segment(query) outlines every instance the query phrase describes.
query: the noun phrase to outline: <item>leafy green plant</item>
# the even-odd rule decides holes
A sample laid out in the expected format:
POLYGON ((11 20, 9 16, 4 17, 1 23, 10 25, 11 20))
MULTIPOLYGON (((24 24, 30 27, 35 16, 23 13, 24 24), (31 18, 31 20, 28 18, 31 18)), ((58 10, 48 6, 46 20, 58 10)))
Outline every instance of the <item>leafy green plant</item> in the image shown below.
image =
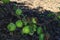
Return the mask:
POLYGON ((21 9, 17 9, 16 11, 16 15, 20 16, 22 14, 22 10, 21 9))
POLYGON ((26 20, 27 15, 25 15, 22 19, 24 25, 27 25, 28 24, 27 19, 26 20))
POLYGON ((38 27, 37 30, 37 34, 41 34, 43 31, 41 27, 38 27))
POLYGON ((8 4, 10 1, 11 0, 1 0, 4 4, 8 4))
POLYGON ((37 32, 36 31, 37 26, 34 24, 30 26, 30 29, 31 33, 30 31, 29 35, 33 35, 35 33, 33 32, 37 32))
POLYGON ((37 26, 35 25, 33 25, 33 31, 36 31, 37 26))
POLYGON ((40 27, 37 28, 37 33, 39 36, 39 40, 44 40, 44 38, 43 29, 40 27))
POLYGON ((59 18, 60 20, 60 16, 56 16, 59 18))
POLYGON ((23 24, 22 20, 17 20, 16 23, 15 23, 18 28, 20 28, 24 25, 23 24))
POLYGON ((36 18, 32 18, 32 23, 35 23, 36 25, 36 18))
POLYGON ((24 34, 29 34, 30 32, 30 30, 29 25, 28 27, 27 25, 23 27, 22 32, 24 34))
POLYGON ((16 25, 13 23, 9 23, 7 27, 8 30, 11 31, 15 31, 16 29, 16 25))
POLYGON ((44 34, 40 34, 39 36, 39 40, 44 40, 44 34))

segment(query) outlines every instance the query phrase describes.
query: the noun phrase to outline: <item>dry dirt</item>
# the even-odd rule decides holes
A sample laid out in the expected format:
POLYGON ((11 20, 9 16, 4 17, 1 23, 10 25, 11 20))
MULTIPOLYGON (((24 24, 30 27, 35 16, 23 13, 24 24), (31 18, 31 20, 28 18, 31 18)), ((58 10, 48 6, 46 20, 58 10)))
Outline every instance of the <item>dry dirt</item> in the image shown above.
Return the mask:
POLYGON ((60 0, 9 0, 12 1, 16 1, 18 3, 25 3, 25 6, 28 6, 32 8, 32 9, 35 8, 40 7, 38 6, 43 7, 43 9, 49 10, 55 12, 59 12, 60 10, 59 11, 60 4, 60 0))

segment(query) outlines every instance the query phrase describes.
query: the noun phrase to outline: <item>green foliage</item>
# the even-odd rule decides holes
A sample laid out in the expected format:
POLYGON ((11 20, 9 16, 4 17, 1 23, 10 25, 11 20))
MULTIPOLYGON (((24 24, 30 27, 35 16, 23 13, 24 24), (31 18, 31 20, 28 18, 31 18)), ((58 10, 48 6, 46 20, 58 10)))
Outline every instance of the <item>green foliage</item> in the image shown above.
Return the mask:
POLYGON ((41 34, 43 31, 41 27, 38 27, 37 30, 37 34, 41 34))
POLYGON ((54 13, 50 13, 46 16, 51 17, 55 16, 55 14, 54 13))
POLYGON ((11 0, 1 0, 4 4, 8 4, 10 1, 11 0))
POLYGON ((33 25, 33 31, 36 31, 37 26, 35 25, 33 25))
POLYGON ((57 18, 60 19, 60 12, 57 13, 57 18))
POLYGON ((31 27, 30 25, 30 32, 31 30, 30 35, 31 35, 35 34, 33 33, 37 31, 36 30, 37 27, 34 23, 31 27))
POLYGON ((16 26, 19 28, 20 28, 24 25, 23 24, 22 20, 17 20, 16 22, 16 26))
POLYGON ((39 36, 39 40, 44 40, 44 34, 40 34, 39 36))
POLYGON ((28 23, 25 15, 22 19, 24 25, 27 25, 28 23))
POLYGON ((8 23, 7 29, 10 31, 15 31, 16 29, 16 25, 14 23, 10 23, 9 25, 8 23))
POLYGON ((29 25, 28 27, 27 25, 23 27, 22 32, 24 34, 29 34, 30 32, 30 30, 29 25))
POLYGON ((60 16, 56 16, 59 18, 60 20, 60 16))
POLYGON ((22 14, 22 10, 21 9, 17 9, 16 11, 16 15, 20 16, 22 14))
POLYGON ((36 25, 36 18, 32 18, 32 23, 35 23, 36 25))

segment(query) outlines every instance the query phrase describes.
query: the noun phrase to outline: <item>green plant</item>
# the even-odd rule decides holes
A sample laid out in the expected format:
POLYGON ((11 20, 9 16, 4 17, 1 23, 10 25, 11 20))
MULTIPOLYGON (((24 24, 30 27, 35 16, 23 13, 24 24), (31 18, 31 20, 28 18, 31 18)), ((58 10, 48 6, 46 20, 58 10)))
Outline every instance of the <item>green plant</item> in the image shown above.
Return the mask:
POLYGON ((0 0, 5 4, 6 4, 10 2, 10 0, 0 0))
POLYGON ((37 30, 37 34, 41 34, 43 31, 41 27, 38 27, 37 30))
POLYGON ((32 31, 28 34, 32 35, 35 34, 33 33, 37 31, 36 30, 37 26, 34 24, 30 26, 30 31, 32 31))
POLYGON ((16 23, 15 23, 18 28, 20 28, 24 25, 23 24, 22 20, 17 20, 16 23))
POLYGON ((39 36, 39 40, 44 40, 44 34, 40 34, 39 36))
POLYGON ((57 18, 60 19, 60 12, 57 13, 57 18))
POLYGON ((27 19, 26 20, 27 15, 25 15, 22 19, 24 25, 27 25, 28 24, 27 19))
POLYGON ((8 30, 11 31, 15 31, 16 29, 16 25, 13 23, 9 23, 7 27, 8 30))
POLYGON ((17 9, 16 11, 16 15, 20 16, 22 14, 22 10, 21 9, 17 9))
POLYGON ((36 25, 36 18, 32 18, 32 23, 35 23, 36 25))
POLYGON ((28 27, 27 25, 23 27, 22 32, 24 34, 29 34, 30 32, 30 30, 29 25, 28 27))
POLYGON ((60 16, 56 16, 59 18, 60 20, 60 16))
POLYGON ((35 25, 33 25, 33 31, 36 31, 37 26, 35 25))
POLYGON ((40 27, 37 28, 37 33, 39 36, 39 40, 44 40, 44 38, 43 29, 40 27))

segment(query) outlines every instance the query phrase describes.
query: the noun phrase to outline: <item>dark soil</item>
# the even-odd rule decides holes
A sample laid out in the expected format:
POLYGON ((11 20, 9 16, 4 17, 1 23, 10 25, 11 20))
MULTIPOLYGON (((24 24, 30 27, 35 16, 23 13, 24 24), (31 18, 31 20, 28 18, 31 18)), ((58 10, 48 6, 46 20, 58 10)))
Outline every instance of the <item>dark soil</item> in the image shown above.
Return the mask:
MULTIPOLYGON (((22 36, 21 31, 19 28, 15 29, 17 30, 13 32, 15 33, 10 33, 6 27, 7 27, 7 26, 10 22, 14 22, 15 24, 16 20, 20 19, 20 18, 15 16, 15 9, 13 8, 15 3, 10 3, 8 4, 0 4, 0 40, 38 40, 38 34, 37 33, 33 33, 35 34, 31 36, 29 35, 23 35, 22 36)), ((42 13, 43 12, 39 12, 37 8, 35 9, 28 9, 30 8, 26 6, 22 6, 25 4, 21 5, 23 4, 16 4, 21 6, 17 6, 15 7, 19 8, 23 10, 23 16, 27 15, 27 17, 31 18, 32 17, 36 17, 37 19, 37 25, 42 27, 43 29, 44 34, 48 33, 50 37, 49 38, 48 40, 60 40, 60 28, 59 23, 60 25, 60 20, 58 19, 59 20, 54 19, 56 18, 56 15, 49 17, 47 16, 49 13, 52 14, 55 12, 47 11, 47 10, 42 13), (46 26, 46 30, 45 28, 46 26)), ((21 18, 23 18, 22 15, 21 18)), ((45 39, 46 40, 46 36, 45 39)))

